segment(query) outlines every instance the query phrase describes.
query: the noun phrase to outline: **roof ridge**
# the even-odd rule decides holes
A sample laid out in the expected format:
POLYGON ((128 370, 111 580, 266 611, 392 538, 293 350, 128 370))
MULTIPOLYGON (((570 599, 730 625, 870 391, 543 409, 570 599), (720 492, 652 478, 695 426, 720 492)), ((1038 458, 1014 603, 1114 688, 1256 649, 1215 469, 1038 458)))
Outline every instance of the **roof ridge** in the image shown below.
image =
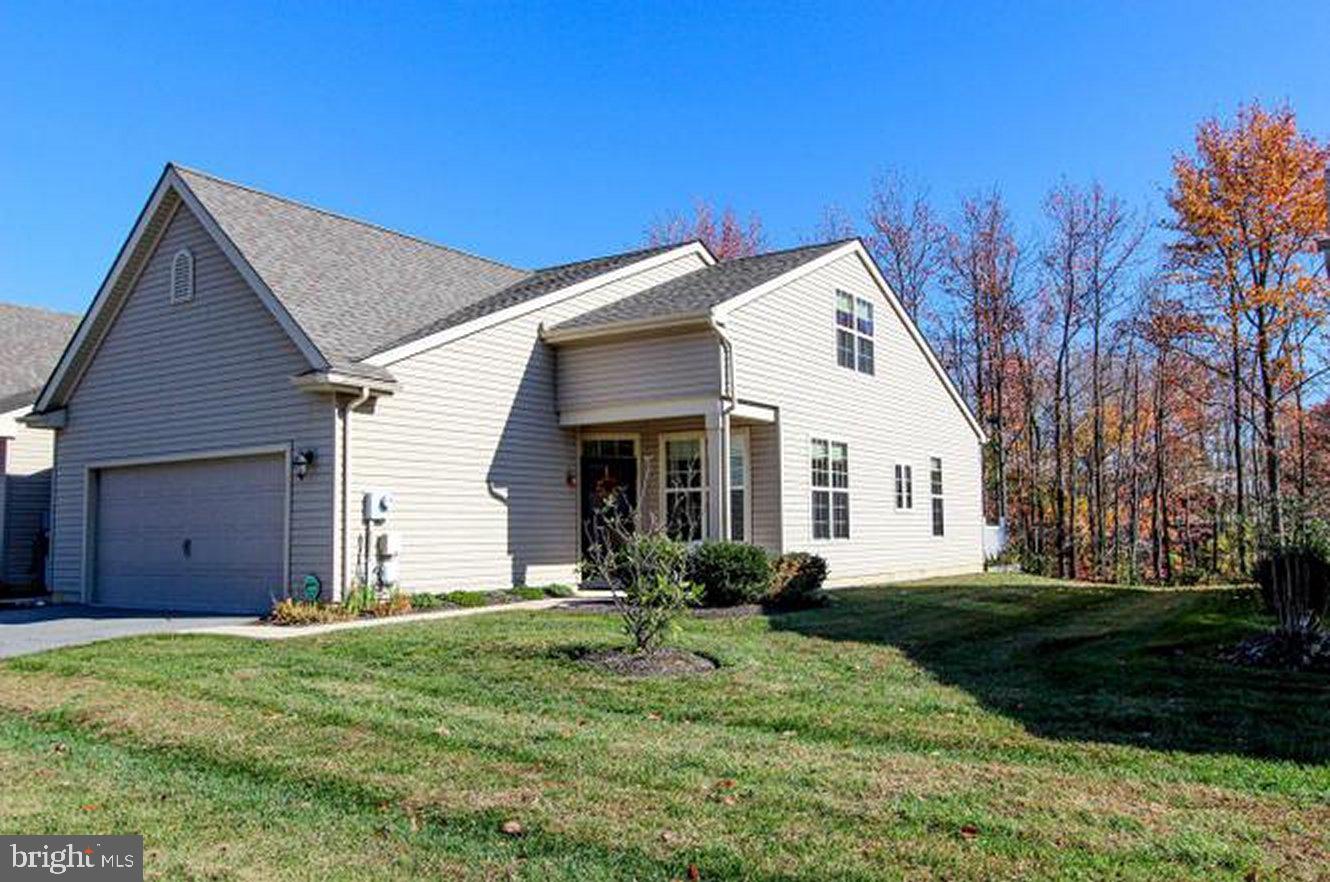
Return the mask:
POLYGON ((612 252, 554 265, 539 267, 533 271, 537 273, 551 272, 575 266, 613 258, 623 258, 655 252, 662 252, 683 246, 701 240, 692 239, 674 244, 648 246, 624 251, 612 252))
POLYGON ((810 250, 841 245, 860 240, 858 236, 844 238, 794 246, 731 259, 717 264, 719 266, 750 260, 786 254, 804 250, 810 250))
POLYGON ((448 251, 510 270, 530 274, 530 270, 517 267, 461 249, 429 240, 417 235, 406 233, 369 221, 354 217, 224 178, 211 173, 169 161, 168 166, 176 170, 186 172, 228 186, 339 220, 419 243, 434 248, 448 251))

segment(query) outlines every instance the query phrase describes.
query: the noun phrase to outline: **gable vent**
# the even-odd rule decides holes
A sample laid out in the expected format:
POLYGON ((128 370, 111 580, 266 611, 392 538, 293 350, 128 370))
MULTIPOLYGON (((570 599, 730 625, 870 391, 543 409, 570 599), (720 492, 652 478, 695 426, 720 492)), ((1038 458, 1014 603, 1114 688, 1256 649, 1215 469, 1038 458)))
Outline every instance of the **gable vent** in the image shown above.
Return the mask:
POLYGON ((174 254, 171 267, 170 303, 179 303, 191 301, 194 296, 194 264, 192 253, 187 249, 181 249, 174 254))

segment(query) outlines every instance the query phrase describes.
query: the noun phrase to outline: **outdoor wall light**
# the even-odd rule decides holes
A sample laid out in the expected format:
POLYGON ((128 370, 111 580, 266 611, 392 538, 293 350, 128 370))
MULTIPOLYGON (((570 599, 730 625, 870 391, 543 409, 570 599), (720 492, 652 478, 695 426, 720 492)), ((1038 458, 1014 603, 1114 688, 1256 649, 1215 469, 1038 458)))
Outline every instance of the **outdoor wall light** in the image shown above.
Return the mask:
POLYGON ((303 480, 310 469, 315 464, 316 458, 316 451, 312 449, 299 452, 292 458, 292 467, 293 473, 297 480, 303 480))

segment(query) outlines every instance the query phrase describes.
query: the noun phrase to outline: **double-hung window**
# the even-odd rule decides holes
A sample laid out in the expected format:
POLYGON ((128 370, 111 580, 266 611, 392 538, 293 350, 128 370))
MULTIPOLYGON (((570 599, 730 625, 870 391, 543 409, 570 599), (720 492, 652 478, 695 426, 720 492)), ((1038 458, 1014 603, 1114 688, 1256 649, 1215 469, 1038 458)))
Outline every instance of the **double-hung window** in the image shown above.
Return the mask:
POLYGON ((837 345, 837 365, 871 375, 875 372, 874 331, 873 303, 865 299, 855 297, 843 291, 837 291, 836 321, 837 345))
POLYGON ((811 440, 810 460, 811 466, 811 515, 813 539, 850 539, 850 512, 848 447, 847 443, 815 438, 811 440))
POLYGON ((930 484, 932 524, 932 535, 937 536, 943 536, 945 531, 945 522, 943 488, 942 459, 933 456, 930 460, 930 484))
POLYGON ((749 435, 747 430, 737 430, 732 433, 730 451, 730 541, 743 542, 748 540, 748 524, 749 516, 747 491, 748 487, 749 435))
POLYGON ((665 436, 662 441, 663 453, 663 500, 667 533, 671 538, 682 541, 700 541, 704 536, 705 500, 705 475, 703 455, 703 439, 700 434, 665 436))
POLYGON ((913 496, 912 465, 897 463, 895 467, 894 481, 895 497, 895 509, 900 510, 913 510, 913 496))

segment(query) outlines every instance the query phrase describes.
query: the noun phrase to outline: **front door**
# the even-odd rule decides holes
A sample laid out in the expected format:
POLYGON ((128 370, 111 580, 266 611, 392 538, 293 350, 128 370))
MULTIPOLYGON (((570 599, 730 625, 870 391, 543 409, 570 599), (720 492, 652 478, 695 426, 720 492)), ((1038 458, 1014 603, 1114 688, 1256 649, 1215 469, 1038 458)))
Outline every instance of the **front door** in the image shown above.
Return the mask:
POLYGON ((581 500, 580 551, 584 557, 591 549, 604 546, 625 528, 631 528, 637 510, 638 496, 638 472, 637 443, 635 438, 597 438, 582 440, 579 481, 581 500))

